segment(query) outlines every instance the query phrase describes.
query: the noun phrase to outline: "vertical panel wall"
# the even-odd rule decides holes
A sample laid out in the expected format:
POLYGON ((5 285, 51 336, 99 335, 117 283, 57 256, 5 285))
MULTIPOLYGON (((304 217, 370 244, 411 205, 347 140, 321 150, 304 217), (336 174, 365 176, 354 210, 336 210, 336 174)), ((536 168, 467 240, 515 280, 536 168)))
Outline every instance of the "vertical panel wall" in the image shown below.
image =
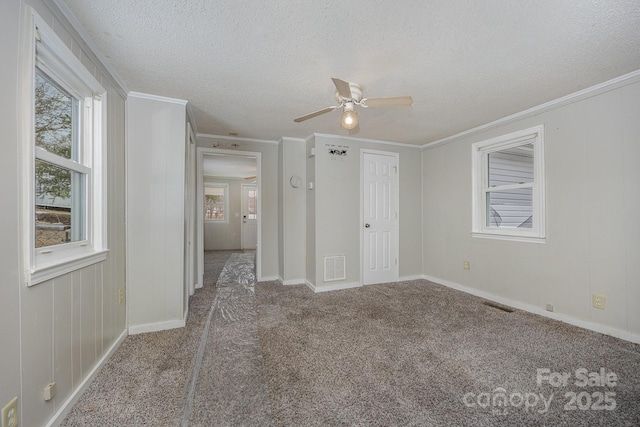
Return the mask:
POLYGON ((127 240, 128 327, 130 333, 160 330, 184 325, 183 299, 184 293, 184 202, 186 101, 163 99, 135 93, 129 96, 127 103, 128 134, 127 155, 127 240))
POLYGON ((305 181, 306 175, 306 141, 290 138, 283 138, 281 144, 282 151, 280 176, 282 177, 281 187, 282 207, 280 216, 282 221, 281 228, 282 233, 281 238, 282 249, 281 272, 281 277, 284 284, 300 284, 304 283, 306 275, 305 259, 306 251, 306 197, 307 193, 305 181), (297 178, 301 181, 298 185, 295 179, 292 186, 292 177, 297 178))
POLYGON ((636 78, 592 96, 539 114, 459 138, 445 144, 423 150, 423 217, 424 273, 435 280, 466 287, 470 291, 504 299, 544 314, 547 303, 554 306, 554 316, 640 342, 640 269, 638 261, 640 257, 640 169, 636 166, 640 155, 640 82, 636 78), (545 126, 546 220, 546 244, 477 238, 471 236, 472 195, 471 172, 471 144, 541 124, 545 126), (592 294, 600 294, 606 297, 605 310, 592 307, 592 294), (463 270, 463 260, 470 260, 471 270, 463 270))
POLYGON ((306 218, 306 283, 315 287, 316 281, 316 211, 316 203, 315 184, 316 178, 315 145, 315 136, 306 141, 305 151, 306 157, 306 186, 305 190, 306 202, 306 210, 305 214, 306 218))
POLYGON ((12 208, 1 210, 2 244, 0 248, 0 269, 2 276, 0 283, 0 339, 2 346, 2 362, 0 366, 0 407, 16 395, 19 399, 20 426, 39 426, 48 423, 59 410, 63 410, 103 359, 125 335, 125 305, 117 303, 118 289, 124 289, 124 155, 125 91, 103 65, 53 2, 7 0, 0 3, 0 53, 3 63, 0 72, 0 135, 3 142, 3 154, 0 158, 0 173, 3 184, 0 188, 4 205, 12 208), (20 115, 18 106, 29 101, 17 97, 23 73, 20 46, 22 16, 27 12, 27 5, 32 6, 107 91, 106 153, 107 245, 109 249, 107 260, 28 288, 24 284, 20 266, 23 241, 19 233, 21 221, 30 221, 20 213, 21 172, 19 160, 25 141, 19 139, 18 126, 25 118, 20 115), (43 401, 43 388, 50 382, 56 382, 57 394, 51 401, 43 401))
MULTIPOLYGON (((20 347, 20 297, 21 285, 20 264, 21 242, 18 234, 20 217, 17 209, 0 209, 0 228, 3 238, 0 247, 0 269, 2 276, 0 283, 0 339, 2 345, 2 363, 0 363, 0 408, 9 402, 12 398, 21 394, 20 347)), ((0 160, 0 174, 3 184, 0 188, 0 192, 4 206, 19 206, 19 155, 21 144, 18 138, 17 98, 19 45, 21 2, 17 0, 0 2, 0 54, 3 64, 0 68, 0 138, 3 142, 0 160)))

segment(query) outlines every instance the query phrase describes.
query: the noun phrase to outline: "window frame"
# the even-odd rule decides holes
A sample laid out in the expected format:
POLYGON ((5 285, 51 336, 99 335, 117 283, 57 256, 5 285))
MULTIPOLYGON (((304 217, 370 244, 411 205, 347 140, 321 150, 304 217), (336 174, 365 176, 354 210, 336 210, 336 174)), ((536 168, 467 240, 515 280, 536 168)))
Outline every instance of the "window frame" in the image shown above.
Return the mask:
POLYGON ((21 128, 22 152, 22 229, 24 281, 28 287, 105 260, 108 253, 106 237, 106 178, 105 174, 106 142, 106 90, 36 12, 26 5, 27 10, 22 49, 23 55, 23 68, 21 84, 22 122, 21 128), (86 174, 86 187, 84 193, 85 235, 83 240, 35 248, 35 163, 36 159, 48 162, 66 169, 86 174), (35 82, 36 68, 80 102, 79 109, 78 160, 74 161, 53 154, 35 144, 35 82))
POLYGON ((203 188, 203 213, 204 221, 208 223, 229 224, 229 184, 225 183, 209 183, 205 182, 203 188), (224 219, 207 219, 204 210, 206 206, 205 197, 206 199, 206 188, 223 188, 224 194, 224 219))
POLYGON ((544 124, 529 128, 471 144, 472 146, 472 236, 477 237, 540 243, 546 243, 544 152, 544 124), (532 187, 532 228, 500 228, 487 226, 487 193, 492 191, 488 185, 489 177, 489 170, 488 155, 491 153, 528 144, 533 143, 534 153, 534 177, 532 185, 527 184, 523 185, 517 184, 509 186, 515 188, 532 187))

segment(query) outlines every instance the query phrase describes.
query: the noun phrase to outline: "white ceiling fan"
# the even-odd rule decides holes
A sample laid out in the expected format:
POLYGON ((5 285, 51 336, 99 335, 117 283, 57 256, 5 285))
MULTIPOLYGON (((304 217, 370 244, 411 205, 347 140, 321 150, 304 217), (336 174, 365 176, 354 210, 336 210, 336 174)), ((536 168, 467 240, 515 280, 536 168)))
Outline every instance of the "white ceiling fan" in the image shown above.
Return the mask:
POLYGON ((337 78, 332 78, 336 88, 335 98, 340 104, 336 106, 331 106, 294 119, 294 122, 301 122, 337 109, 342 108, 343 112, 341 118, 341 123, 344 128, 351 130, 358 126, 358 116, 355 110, 356 105, 364 108, 373 107, 408 107, 412 105, 413 101, 411 96, 388 97, 382 98, 362 98, 362 87, 358 84, 347 82, 337 78))

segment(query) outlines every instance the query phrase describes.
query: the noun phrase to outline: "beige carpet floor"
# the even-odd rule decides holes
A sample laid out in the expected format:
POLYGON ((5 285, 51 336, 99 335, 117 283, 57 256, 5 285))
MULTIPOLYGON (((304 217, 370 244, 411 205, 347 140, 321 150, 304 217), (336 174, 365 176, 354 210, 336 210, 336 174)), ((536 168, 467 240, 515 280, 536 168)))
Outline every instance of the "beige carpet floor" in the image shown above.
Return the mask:
POLYGON ((423 280, 315 294, 304 286, 285 287, 276 282, 257 284, 256 293, 259 331, 275 426, 519 426, 523 425, 550 426, 640 426, 640 346, 518 310, 507 312, 485 305, 484 300, 423 280), (616 385, 600 385, 600 369, 617 376, 616 385), (583 384, 588 373, 595 373, 590 384, 583 384), (562 373, 568 373, 567 382, 556 381, 562 373), (541 381, 538 385, 538 369, 542 369, 541 381))
POLYGON ((185 328, 128 336, 100 372, 64 420, 62 426, 102 427, 107 426, 175 426, 181 425, 187 403, 189 382, 192 376, 196 355, 216 291, 215 284, 226 262, 234 251, 206 251, 205 256, 204 286, 196 292, 190 300, 188 321, 185 328))
POLYGON ((501 426, 525 425, 568 426, 640 426, 640 346, 517 310, 507 312, 484 304, 484 300, 423 280, 315 294, 304 286, 283 286, 276 282, 253 284, 252 258, 214 251, 205 257, 207 283, 191 300, 187 328, 128 337, 63 422, 65 426, 501 426), (592 383, 582 384, 583 376, 592 383))

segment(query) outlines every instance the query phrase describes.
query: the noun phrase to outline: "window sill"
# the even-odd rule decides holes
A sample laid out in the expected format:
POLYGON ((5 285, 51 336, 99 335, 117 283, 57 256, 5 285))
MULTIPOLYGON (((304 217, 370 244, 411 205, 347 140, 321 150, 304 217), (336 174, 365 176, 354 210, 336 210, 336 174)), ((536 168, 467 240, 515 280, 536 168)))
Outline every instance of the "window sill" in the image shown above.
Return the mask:
POLYGON ((85 255, 66 260, 50 265, 38 268, 27 274, 27 286, 32 286, 55 278, 94 264, 105 261, 108 255, 109 251, 108 249, 98 251, 85 255))
POLYGON ((547 242, 545 237, 530 236, 522 235, 511 235, 494 233, 480 232, 471 232, 472 237, 481 238, 493 239, 500 240, 515 241, 529 243, 534 243, 543 244, 547 242))

